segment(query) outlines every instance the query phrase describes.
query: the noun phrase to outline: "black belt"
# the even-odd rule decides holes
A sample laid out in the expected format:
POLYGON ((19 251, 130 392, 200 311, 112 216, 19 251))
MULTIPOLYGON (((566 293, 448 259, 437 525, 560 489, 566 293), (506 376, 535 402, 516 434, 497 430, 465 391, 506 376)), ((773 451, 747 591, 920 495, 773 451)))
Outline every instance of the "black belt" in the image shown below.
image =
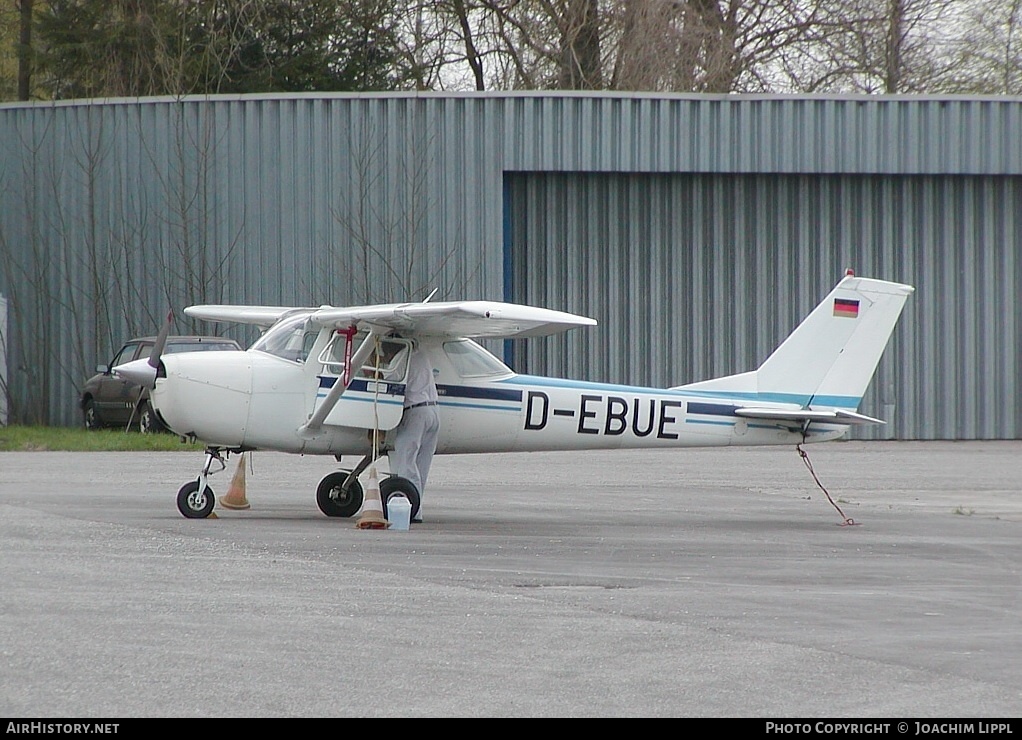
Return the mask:
POLYGON ((426 401, 407 406, 403 408, 406 410, 413 409, 425 406, 434 406, 438 405, 438 401, 426 401))

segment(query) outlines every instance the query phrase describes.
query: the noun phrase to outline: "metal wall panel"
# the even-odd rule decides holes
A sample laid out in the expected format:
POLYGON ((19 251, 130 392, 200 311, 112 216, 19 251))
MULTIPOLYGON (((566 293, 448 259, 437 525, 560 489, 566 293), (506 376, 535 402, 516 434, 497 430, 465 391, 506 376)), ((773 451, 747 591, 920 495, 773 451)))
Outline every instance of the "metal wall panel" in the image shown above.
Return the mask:
POLYGON ((558 93, 555 97, 539 95, 497 97, 507 111, 505 118, 516 134, 505 140, 504 155, 507 169, 537 171, 672 172, 899 173, 1022 174, 1022 98, 993 97, 987 98, 899 96, 846 96, 838 97, 701 95, 685 96, 606 95, 558 93))
POLYGON ((8 424, 7 394, 6 390, 8 386, 7 341, 8 333, 7 310, 7 299, 0 294, 0 427, 8 424))
MULTIPOLYGON (((648 332, 635 345, 623 330, 597 354, 565 360, 553 349, 530 347, 529 361, 578 374, 651 382, 671 367, 670 383, 718 373, 765 353, 779 332, 784 332, 849 262, 862 271, 892 271, 919 286, 911 337, 926 362, 896 382, 898 400, 912 396, 913 410, 898 415, 897 434, 908 437, 1018 437, 1018 341, 1013 309, 1018 300, 1019 185, 1022 174, 1022 98, 722 96, 577 93, 220 96, 0 105, 0 290, 9 300, 12 414, 17 420, 75 423, 77 387, 127 336, 153 332, 167 306, 178 311, 178 331, 210 330, 184 321, 180 308, 198 302, 309 304, 416 299, 439 287, 441 297, 516 298, 529 294, 512 272, 547 278, 536 299, 557 307, 584 310, 595 278, 615 318, 648 332), (707 353, 697 337, 722 330, 734 333, 734 343, 707 353), (692 315, 695 325, 671 336, 676 305, 692 315), (648 237, 668 234, 690 247, 684 256, 648 237), (520 251, 510 224, 542 252, 520 251), (738 286, 753 291, 740 305, 733 300, 738 286), (525 173, 564 173, 556 181, 525 173), (592 253, 572 246, 599 243, 592 253)), ((233 327, 225 332, 247 341, 253 336, 233 327)))
POLYGON ((863 403, 862 412, 890 420, 888 426, 855 429, 852 437, 986 439, 1022 437, 1020 322, 1013 307, 1022 289, 1022 217, 1022 177, 810 175, 621 175, 537 173, 512 177, 512 299, 590 315, 599 321, 598 328, 514 344, 515 369, 611 382, 669 386, 755 369, 850 268, 860 274, 917 286, 863 403))

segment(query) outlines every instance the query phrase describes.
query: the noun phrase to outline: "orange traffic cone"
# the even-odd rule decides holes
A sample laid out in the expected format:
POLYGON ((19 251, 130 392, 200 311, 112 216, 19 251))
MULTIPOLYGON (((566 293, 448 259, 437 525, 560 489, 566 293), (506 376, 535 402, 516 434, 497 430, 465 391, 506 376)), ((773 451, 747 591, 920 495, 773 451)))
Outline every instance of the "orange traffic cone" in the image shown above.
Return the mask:
POLYGON ((230 509, 249 509, 250 505, 246 497, 245 489, 246 485, 245 460, 245 453, 240 453, 238 466, 227 492, 220 500, 220 504, 224 507, 230 509))
POLYGON ((370 467, 368 482, 360 517, 356 524, 358 529, 385 529, 391 526, 383 514, 382 500, 375 465, 370 467))

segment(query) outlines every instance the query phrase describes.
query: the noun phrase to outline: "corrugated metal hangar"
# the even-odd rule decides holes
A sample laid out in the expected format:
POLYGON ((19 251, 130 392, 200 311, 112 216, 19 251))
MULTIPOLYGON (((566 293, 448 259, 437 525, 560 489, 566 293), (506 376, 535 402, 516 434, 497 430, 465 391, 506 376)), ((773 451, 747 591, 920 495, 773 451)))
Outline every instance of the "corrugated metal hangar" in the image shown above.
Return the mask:
POLYGON ((856 438, 941 439, 1022 439, 1020 304, 1022 277, 1022 98, 731 96, 578 93, 392 94, 136 99, 0 105, 0 294, 7 298, 9 332, 7 349, 11 420, 77 424, 77 387, 130 335, 154 333, 166 308, 217 302, 309 305, 420 300, 436 287, 443 298, 482 298, 540 305, 595 317, 598 328, 496 347, 516 370, 612 382, 673 385, 755 368, 847 270, 917 287, 860 411, 889 420, 888 426, 856 429, 856 438))

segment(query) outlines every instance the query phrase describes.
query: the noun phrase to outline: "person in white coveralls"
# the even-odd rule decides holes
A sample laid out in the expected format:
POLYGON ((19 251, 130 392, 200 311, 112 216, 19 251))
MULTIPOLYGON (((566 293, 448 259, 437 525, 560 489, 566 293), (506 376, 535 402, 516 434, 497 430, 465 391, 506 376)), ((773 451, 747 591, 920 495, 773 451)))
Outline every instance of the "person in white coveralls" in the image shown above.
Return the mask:
POLYGON ((438 409, 438 393, 430 360, 414 341, 411 347, 403 347, 388 364, 384 377, 399 373, 408 354, 408 368, 405 389, 403 417, 393 433, 393 449, 388 454, 391 472, 413 482, 419 494, 420 505, 413 521, 421 523, 425 489, 432 460, 436 450, 440 424, 438 409))

